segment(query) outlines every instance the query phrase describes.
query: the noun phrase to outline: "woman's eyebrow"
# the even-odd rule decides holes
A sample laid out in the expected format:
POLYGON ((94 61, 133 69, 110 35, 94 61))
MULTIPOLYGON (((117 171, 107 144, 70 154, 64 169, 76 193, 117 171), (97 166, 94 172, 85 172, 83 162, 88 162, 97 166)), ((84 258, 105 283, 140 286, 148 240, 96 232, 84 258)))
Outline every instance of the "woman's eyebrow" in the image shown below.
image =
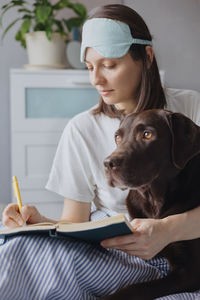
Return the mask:
MULTIPOLYGON (((98 59, 98 62, 103 62, 101 61, 105 62, 104 61, 108 62, 112 62, 116 61, 116 58, 103 58, 105 57, 98 59)), ((86 63, 91 63, 91 62, 86 60, 85 58, 84 61, 86 63)))
MULTIPOLYGON (((106 59, 104 58, 100 59, 98 59, 98 63, 100 61, 104 61, 106 59)), ((88 62, 85 58, 84 62, 87 63, 91 63, 89 60, 88 62)))

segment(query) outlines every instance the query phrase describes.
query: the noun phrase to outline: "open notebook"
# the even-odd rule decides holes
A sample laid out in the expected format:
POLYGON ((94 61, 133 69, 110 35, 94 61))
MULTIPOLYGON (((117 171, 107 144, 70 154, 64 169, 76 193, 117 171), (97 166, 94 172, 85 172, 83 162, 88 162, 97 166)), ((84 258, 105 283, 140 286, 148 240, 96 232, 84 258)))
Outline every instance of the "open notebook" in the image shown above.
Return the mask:
POLYGON ((41 223, 19 227, 12 229, 8 229, 0 230, 0 239, 4 240, 9 237, 20 235, 42 234, 48 236, 60 238, 73 237, 71 238, 81 239, 89 242, 93 242, 97 243, 105 239, 117 236, 124 235, 132 233, 131 225, 124 215, 125 214, 120 214, 113 217, 109 217, 102 220, 80 223, 72 223, 60 222, 55 224, 51 223, 41 223))

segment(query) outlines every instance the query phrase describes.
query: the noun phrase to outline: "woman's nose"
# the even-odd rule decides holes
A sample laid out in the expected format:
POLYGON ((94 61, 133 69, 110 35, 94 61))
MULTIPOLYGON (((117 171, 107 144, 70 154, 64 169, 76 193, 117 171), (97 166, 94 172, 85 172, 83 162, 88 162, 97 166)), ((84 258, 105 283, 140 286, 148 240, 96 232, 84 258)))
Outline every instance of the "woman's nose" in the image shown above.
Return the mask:
POLYGON ((101 72, 102 71, 96 70, 94 70, 92 74, 90 80, 91 78, 91 81, 92 85, 97 86, 97 85, 101 85, 105 83, 105 78, 101 72))

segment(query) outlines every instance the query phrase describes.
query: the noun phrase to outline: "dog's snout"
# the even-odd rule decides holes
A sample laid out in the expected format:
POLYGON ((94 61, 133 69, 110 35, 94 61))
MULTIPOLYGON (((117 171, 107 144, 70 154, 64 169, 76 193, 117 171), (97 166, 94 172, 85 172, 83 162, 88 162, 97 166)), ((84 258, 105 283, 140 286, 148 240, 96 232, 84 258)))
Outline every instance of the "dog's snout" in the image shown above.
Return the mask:
POLYGON ((108 169, 116 169, 118 166, 119 168, 122 162, 122 159, 121 159, 117 157, 109 157, 111 158, 106 158, 104 161, 104 166, 108 169))

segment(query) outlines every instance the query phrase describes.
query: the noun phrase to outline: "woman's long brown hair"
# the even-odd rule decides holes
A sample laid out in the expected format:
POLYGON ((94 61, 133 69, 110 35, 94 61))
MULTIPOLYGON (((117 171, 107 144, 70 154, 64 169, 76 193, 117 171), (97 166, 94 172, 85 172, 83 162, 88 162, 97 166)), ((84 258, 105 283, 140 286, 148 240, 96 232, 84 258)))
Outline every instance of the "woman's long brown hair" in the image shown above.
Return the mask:
MULTIPOLYGON (((164 108, 166 101, 160 78, 158 67, 155 56, 149 68, 150 61, 145 49, 145 45, 140 45, 134 44, 130 47, 129 52, 134 61, 142 60, 142 73, 140 82, 137 93, 137 104, 135 112, 139 112, 143 110, 155 108, 164 108)), ((147 26, 141 16, 130 7, 118 4, 112 4, 99 7, 89 16, 89 19, 96 18, 108 18, 126 23, 130 28, 133 37, 146 40, 152 40, 152 37, 147 26)), ((93 114, 103 113, 113 118, 118 117, 122 114, 118 111, 114 105, 109 105, 104 102, 101 97, 97 108, 93 110, 93 114)))

